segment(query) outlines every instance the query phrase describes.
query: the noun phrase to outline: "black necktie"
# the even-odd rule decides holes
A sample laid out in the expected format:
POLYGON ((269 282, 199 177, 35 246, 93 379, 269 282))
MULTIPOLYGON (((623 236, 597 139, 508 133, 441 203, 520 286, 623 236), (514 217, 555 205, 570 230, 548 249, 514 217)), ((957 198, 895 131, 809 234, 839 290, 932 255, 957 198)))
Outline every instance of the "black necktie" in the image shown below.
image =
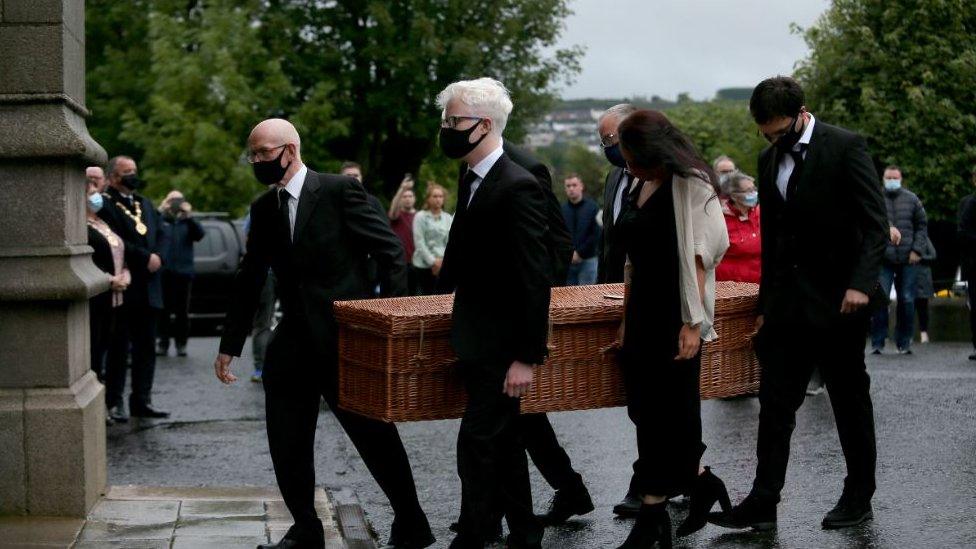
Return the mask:
POLYGON ((469 168, 462 179, 459 192, 460 203, 466 210, 471 199, 472 193, 471 189, 473 184, 479 177, 474 171, 469 168))
POLYGON ((791 150, 789 154, 793 159, 795 164, 792 172, 788 180, 786 192, 786 200, 789 201, 795 196, 797 186, 801 177, 804 164, 804 153, 806 148, 806 144, 800 144, 800 150, 791 150))
POLYGON ((283 188, 278 189, 278 202, 279 212, 289 243, 291 240, 291 232, 290 217, 289 202, 290 194, 283 188))

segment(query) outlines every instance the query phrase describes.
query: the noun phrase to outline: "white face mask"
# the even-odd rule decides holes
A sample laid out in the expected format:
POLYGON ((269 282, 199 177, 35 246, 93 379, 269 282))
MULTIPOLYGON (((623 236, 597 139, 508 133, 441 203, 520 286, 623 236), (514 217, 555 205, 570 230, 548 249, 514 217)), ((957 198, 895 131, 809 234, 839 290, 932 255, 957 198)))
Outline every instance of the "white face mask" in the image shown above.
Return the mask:
POLYGON ((901 188, 901 179, 885 179, 884 182, 885 189, 889 191, 893 191, 897 190, 901 188))

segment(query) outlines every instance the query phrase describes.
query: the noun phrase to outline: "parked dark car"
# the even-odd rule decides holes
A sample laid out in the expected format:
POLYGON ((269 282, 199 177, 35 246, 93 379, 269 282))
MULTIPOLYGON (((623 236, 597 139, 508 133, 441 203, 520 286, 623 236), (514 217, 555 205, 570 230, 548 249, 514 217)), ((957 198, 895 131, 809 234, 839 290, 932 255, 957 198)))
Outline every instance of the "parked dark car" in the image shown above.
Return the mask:
POLYGON ((232 286, 232 281, 244 251, 243 221, 239 220, 231 220, 227 213, 195 213, 193 217, 200 222, 204 230, 204 238, 194 245, 194 260, 195 276, 191 290, 189 313, 191 321, 191 329, 195 335, 210 335, 218 331, 223 321, 232 286))

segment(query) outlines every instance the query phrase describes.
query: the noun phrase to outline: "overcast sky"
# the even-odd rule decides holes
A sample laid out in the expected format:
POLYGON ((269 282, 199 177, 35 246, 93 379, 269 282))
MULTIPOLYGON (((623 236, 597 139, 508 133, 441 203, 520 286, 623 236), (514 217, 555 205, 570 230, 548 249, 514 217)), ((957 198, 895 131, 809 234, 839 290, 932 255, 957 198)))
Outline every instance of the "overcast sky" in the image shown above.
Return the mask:
POLYGON ((802 37, 790 33, 790 22, 805 27, 811 26, 830 3, 826 0, 569 0, 575 14, 567 19, 560 46, 581 45, 587 49, 577 81, 562 91, 564 98, 598 97, 603 98, 658 95, 673 100, 680 92, 689 92, 694 99, 711 99, 717 89, 727 87, 751 87, 767 76, 791 73, 795 62, 806 55, 807 49, 802 37))

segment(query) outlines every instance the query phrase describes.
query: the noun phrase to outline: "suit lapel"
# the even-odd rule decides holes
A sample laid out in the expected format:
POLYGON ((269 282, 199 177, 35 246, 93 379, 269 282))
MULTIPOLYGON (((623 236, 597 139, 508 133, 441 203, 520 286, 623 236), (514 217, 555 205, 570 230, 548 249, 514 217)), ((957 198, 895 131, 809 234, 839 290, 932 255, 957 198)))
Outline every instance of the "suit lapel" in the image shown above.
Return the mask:
POLYGON ((827 138, 827 134, 823 130, 821 124, 817 123, 814 127, 807 149, 803 164, 802 172, 796 188, 796 196, 811 184, 816 184, 812 180, 813 175, 817 170, 822 157, 822 150, 824 149, 827 138))
POLYGON ((484 201, 486 195, 492 193, 497 185, 494 184, 503 168, 504 163, 508 162, 507 154, 503 154, 495 163, 478 186, 466 210, 469 211, 473 209, 480 203, 484 201))
MULTIPOLYGON (((775 147, 770 147, 768 163, 766 168, 765 178, 768 183, 767 187, 769 190, 768 194, 770 195, 773 201, 780 203, 784 203, 785 199, 780 192, 777 182, 779 170, 780 158, 780 154, 775 147)), ((765 200, 765 197, 761 197, 761 200, 765 200)))
POLYGON ((308 170, 299 199, 294 233, 292 241, 298 242, 309 220, 319 198, 319 192, 321 184, 317 173, 310 170, 308 170))

